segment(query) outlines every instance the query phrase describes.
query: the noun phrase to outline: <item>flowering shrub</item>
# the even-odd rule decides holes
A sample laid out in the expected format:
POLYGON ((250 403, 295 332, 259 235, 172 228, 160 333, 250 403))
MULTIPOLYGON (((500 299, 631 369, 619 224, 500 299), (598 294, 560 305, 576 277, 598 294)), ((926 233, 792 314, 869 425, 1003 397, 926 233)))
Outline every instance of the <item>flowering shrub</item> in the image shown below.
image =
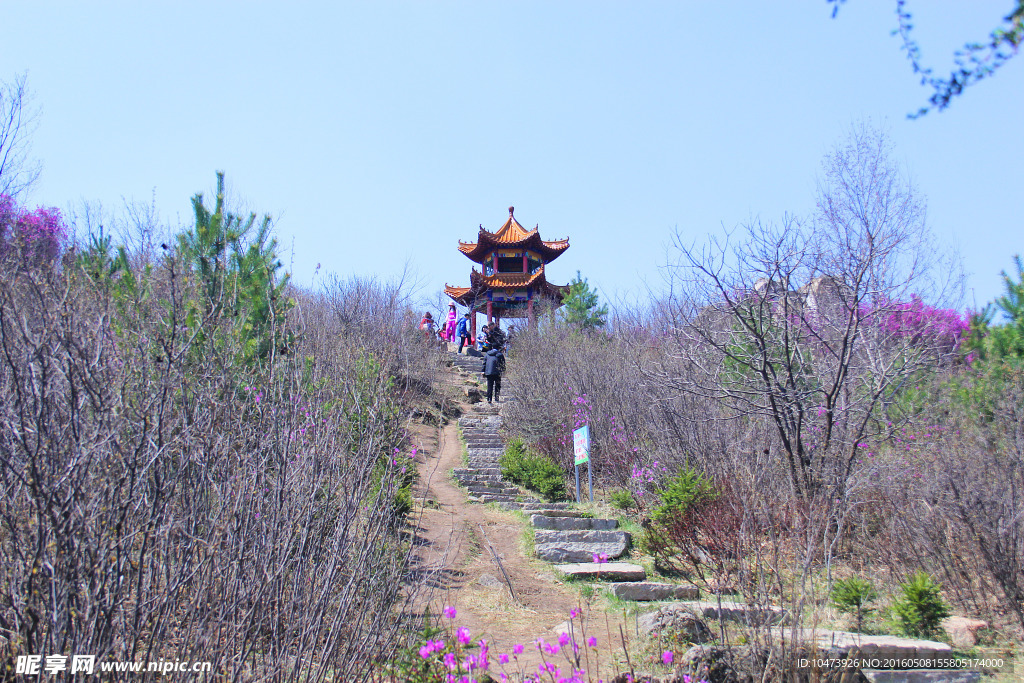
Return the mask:
POLYGON ((918 345, 928 345, 945 354, 956 352, 970 331, 970 322, 958 312, 951 309, 941 309, 925 304, 919 296, 913 295, 910 302, 897 302, 885 301, 873 308, 866 306, 862 308, 862 314, 866 321, 876 323, 891 337, 918 345))
MULTIPOLYGON (((560 633, 552 643, 539 638, 532 644, 541 656, 541 663, 534 668, 526 666, 521 658, 526 651, 526 644, 515 644, 508 653, 495 653, 485 638, 474 641, 467 627, 456 627, 454 623, 458 611, 449 605, 442 611, 447 623, 440 628, 427 626, 422 644, 415 648, 414 663, 404 662, 399 668, 402 679, 410 683, 480 683, 497 680, 503 683, 512 680, 528 683, 603 683, 597 637, 586 634, 585 623, 579 610, 572 610, 569 615, 569 631, 560 633)), ((665 668, 673 664, 676 654, 669 649, 658 655, 658 659, 665 668)), ((645 680, 630 673, 625 675, 626 680, 641 683, 645 680)), ((706 683, 684 675, 683 683, 706 683)))
POLYGON ((31 212, 17 206, 11 197, 0 194, 0 257, 17 256, 26 265, 38 266, 55 262, 63 249, 68 237, 68 232, 60 211, 52 207, 38 207, 31 212))

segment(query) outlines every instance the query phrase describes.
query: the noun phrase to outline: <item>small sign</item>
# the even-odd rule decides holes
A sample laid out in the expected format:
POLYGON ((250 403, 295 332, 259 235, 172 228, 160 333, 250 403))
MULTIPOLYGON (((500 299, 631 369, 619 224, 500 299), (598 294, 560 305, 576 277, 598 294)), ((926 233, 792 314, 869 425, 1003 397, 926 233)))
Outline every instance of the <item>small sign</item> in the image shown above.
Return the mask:
POLYGON ((573 436, 575 464, 578 465, 590 462, 590 447, 589 426, 585 425, 573 431, 573 436))

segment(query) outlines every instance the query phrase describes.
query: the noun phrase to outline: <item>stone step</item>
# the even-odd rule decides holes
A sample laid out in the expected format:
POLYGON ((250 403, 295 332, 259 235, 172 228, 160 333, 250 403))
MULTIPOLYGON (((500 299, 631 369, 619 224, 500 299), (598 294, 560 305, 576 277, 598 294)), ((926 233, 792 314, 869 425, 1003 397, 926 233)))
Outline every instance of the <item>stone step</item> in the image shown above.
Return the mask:
POLYGON ((523 501, 518 500, 519 497, 514 495, 508 495, 484 494, 477 497, 478 502, 489 503, 495 502, 500 503, 518 503, 523 501))
POLYGON ((483 485, 496 484, 500 484, 505 481, 500 475, 486 474, 476 474, 474 475, 458 475, 455 477, 461 484, 478 484, 483 485))
POLYGON ((547 507, 535 509, 524 510, 527 514, 534 515, 541 515, 549 517, 578 518, 590 518, 589 514, 582 511, 566 508, 555 508, 554 505, 566 505, 568 504, 548 503, 547 507))
POLYGON ((700 592, 697 587, 674 584, 639 581, 612 583, 610 586, 614 595, 621 600, 640 601, 685 600, 693 600, 700 597, 700 592))
POLYGON ((721 621, 729 621, 747 624, 774 624, 783 623, 786 619, 786 612, 781 607, 769 606, 751 606, 741 602, 709 600, 707 601, 688 601, 676 603, 678 606, 704 619, 713 619, 721 621))
MULTIPOLYGON (((842 658, 853 655, 861 659, 916 659, 922 668, 933 666, 938 659, 947 659, 952 657, 952 649, 949 644, 929 640, 883 635, 869 635, 823 629, 776 627, 771 629, 772 635, 777 638, 793 639, 797 644, 807 647, 813 646, 829 658, 842 658)), ((782 612, 781 608, 774 607, 772 612, 782 612)), ((694 612, 697 616, 701 616, 699 612, 694 612)), ((685 605, 690 603, 679 603, 685 605)))
POLYGON ((642 566, 623 562, 614 562, 602 563, 585 562, 581 563, 558 564, 552 567, 555 571, 571 578, 588 579, 605 579, 619 582, 636 581, 643 581, 646 577, 646 572, 642 566))
POLYGON ((497 416, 465 416, 458 419, 458 425, 463 428, 484 427, 498 428, 501 424, 501 418, 497 416))
POLYGON ((517 502, 517 496, 500 494, 482 494, 480 495, 472 495, 468 496, 468 501, 483 504, 492 503, 513 503, 517 502))
POLYGON ((524 512, 527 512, 543 510, 569 510, 573 504, 565 502, 559 503, 540 502, 535 505, 532 505, 524 507, 524 512))
POLYGON ((494 495, 518 495, 520 491, 517 487, 495 487, 487 486, 471 485, 466 488, 471 493, 477 495, 489 494, 494 495))
POLYGON ((501 474, 500 468, 496 467, 491 468, 454 468, 453 473, 456 477, 465 475, 474 476, 500 476, 501 474))
POLYGON ((552 562, 585 562, 593 559, 594 554, 604 554, 609 559, 618 558, 627 551, 630 541, 629 534, 622 531, 600 530, 581 530, 557 531, 537 530, 535 534, 535 546, 537 558, 552 562))
POLYGON ((614 519, 601 519, 563 515, 557 516, 551 515, 533 514, 531 518, 531 524, 535 529, 550 530, 615 530, 618 526, 618 521, 614 519))

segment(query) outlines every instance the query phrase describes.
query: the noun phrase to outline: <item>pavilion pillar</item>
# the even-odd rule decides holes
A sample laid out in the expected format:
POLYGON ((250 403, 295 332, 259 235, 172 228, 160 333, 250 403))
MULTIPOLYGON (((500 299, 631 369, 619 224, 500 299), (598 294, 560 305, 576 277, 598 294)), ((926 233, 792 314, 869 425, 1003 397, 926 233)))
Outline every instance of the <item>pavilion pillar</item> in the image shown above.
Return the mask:
POLYGON ((476 326, 476 316, 477 312, 474 307, 471 312, 470 327, 470 334, 471 344, 474 349, 477 341, 476 326))
POLYGON ((487 303, 487 323, 488 325, 492 324, 493 316, 493 303, 489 300, 487 303))
POLYGON ((525 250, 523 253, 523 273, 527 273, 528 271, 528 266, 527 253, 525 250))
POLYGON ((534 312, 533 299, 532 301, 532 297, 527 303, 527 315, 528 321, 530 326, 535 326, 536 322, 534 312))

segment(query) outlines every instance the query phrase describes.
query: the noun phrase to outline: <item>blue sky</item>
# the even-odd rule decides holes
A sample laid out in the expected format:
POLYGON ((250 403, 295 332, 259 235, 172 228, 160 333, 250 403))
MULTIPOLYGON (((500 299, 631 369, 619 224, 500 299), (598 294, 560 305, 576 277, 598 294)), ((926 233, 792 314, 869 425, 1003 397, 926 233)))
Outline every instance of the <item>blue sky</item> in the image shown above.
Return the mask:
MULTIPOLYGON (((896 158, 928 201, 928 218, 939 242, 959 247, 968 276, 966 305, 988 301, 1002 292, 999 274, 1024 247, 1021 200, 1024 183, 1024 56, 958 98, 947 111, 906 120, 928 98, 900 51, 893 0, 847 0, 834 20, 826 0, 783 2, 293 2, 66 2, 0 1, 0 79, 25 71, 42 113, 32 150, 45 166, 29 203, 64 206, 88 199, 115 210, 126 200, 154 201, 163 219, 176 225, 190 219, 189 197, 199 190, 212 195, 216 170, 225 170, 231 197, 240 205, 273 215, 297 284, 313 284, 315 270, 391 278, 409 262, 429 299, 445 284, 467 284, 471 263, 456 251, 457 239, 474 240, 478 224, 496 230, 514 203, 518 220, 550 239, 570 236, 572 247, 549 269, 549 280, 562 285, 579 270, 609 299, 632 302, 657 275, 673 230, 697 242, 755 217, 769 220, 812 211, 822 156, 857 122, 868 119, 890 131, 896 158)), ((924 60, 946 72, 953 51, 967 40, 981 40, 1011 8, 1011 1, 911 1, 924 60)))

